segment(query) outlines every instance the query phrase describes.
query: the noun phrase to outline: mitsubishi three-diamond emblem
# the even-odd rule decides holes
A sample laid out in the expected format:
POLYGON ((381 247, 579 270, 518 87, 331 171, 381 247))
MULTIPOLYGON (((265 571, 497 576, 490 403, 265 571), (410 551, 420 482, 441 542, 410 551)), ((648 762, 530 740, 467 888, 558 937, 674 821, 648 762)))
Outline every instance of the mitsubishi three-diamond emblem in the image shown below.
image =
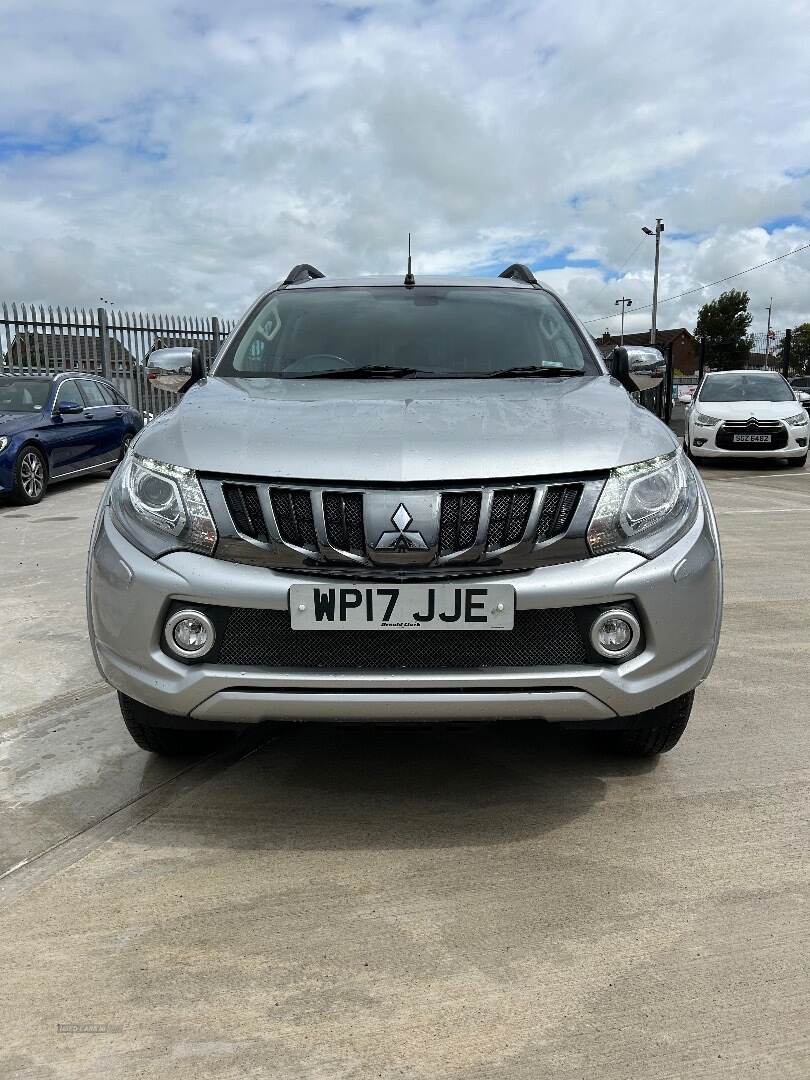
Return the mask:
POLYGON ((412 517, 403 503, 400 503, 390 520, 396 531, 384 531, 375 545, 375 550, 427 550, 428 546, 421 533, 415 530, 408 531, 408 527, 412 522, 412 517))

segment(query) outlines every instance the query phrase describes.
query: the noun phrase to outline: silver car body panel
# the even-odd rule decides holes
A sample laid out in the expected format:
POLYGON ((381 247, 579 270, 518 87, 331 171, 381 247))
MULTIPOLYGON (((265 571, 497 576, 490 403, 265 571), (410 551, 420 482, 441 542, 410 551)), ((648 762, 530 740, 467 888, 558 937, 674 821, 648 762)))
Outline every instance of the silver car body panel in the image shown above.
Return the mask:
POLYGON ((146 426, 135 447, 139 454, 206 473, 286 479, 402 485, 436 482, 532 477, 606 470, 671 452, 678 445, 675 435, 648 410, 636 404, 619 383, 606 375, 554 380, 384 380, 350 381, 210 378, 193 386, 179 403, 146 426))

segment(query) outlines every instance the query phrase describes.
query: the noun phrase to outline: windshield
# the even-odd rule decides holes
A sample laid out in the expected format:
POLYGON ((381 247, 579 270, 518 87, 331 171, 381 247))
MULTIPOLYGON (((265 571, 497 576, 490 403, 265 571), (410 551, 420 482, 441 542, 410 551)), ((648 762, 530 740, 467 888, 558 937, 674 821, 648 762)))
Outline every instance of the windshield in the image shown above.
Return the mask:
POLYGON ((515 377, 542 369, 544 373, 602 374, 559 302, 546 293, 496 287, 361 287, 312 289, 275 292, 235 337, 213 373, 221 377, 301 378, 354 373, 362 377, 393 374, 415 378, 488 378, 503 372, 515 377))
POLYGON ((33 413, 40 412, 47 403, 53 380, 45 378, 28 378, 13 376, 0 376, 0 414, 7 413, 33 413))
POLYGON ((705 402, 767 401, 784 402, 795 400, 794 394, 779 373, 748 372, 746 373, 721 373, 708 375, 699 394, 700 401, 705 402))

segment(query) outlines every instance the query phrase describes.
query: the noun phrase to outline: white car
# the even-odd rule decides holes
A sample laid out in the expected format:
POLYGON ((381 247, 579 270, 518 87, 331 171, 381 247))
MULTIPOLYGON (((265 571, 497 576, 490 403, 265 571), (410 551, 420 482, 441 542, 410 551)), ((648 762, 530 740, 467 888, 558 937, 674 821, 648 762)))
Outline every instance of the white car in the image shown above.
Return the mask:
POLYGON ((731 457, 782 458, 795 467, 803 467, 807 461, 810 425, 803 401, 808 395, 796 393, 779 372, 741 370, 706 374, 687 412, 685 439, 685 449, 692 459, 731 457))

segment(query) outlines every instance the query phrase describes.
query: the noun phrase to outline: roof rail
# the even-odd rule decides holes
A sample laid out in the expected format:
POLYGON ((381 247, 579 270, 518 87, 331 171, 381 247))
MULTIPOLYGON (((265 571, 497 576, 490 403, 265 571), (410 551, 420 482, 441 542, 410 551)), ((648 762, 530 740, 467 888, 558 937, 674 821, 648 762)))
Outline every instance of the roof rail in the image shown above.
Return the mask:
POLYGON ((287 286, 325 277, 325 275, 312 265, 307 263, 303 263, 295 265, 282 283, 282 288, 287 286))
POLYGON ((518 280, 535 287, 540 287, 535 277, 532 272, 525 264, 516 263, 511 265, 498 275, 499 277, 509 279, 518 280))

